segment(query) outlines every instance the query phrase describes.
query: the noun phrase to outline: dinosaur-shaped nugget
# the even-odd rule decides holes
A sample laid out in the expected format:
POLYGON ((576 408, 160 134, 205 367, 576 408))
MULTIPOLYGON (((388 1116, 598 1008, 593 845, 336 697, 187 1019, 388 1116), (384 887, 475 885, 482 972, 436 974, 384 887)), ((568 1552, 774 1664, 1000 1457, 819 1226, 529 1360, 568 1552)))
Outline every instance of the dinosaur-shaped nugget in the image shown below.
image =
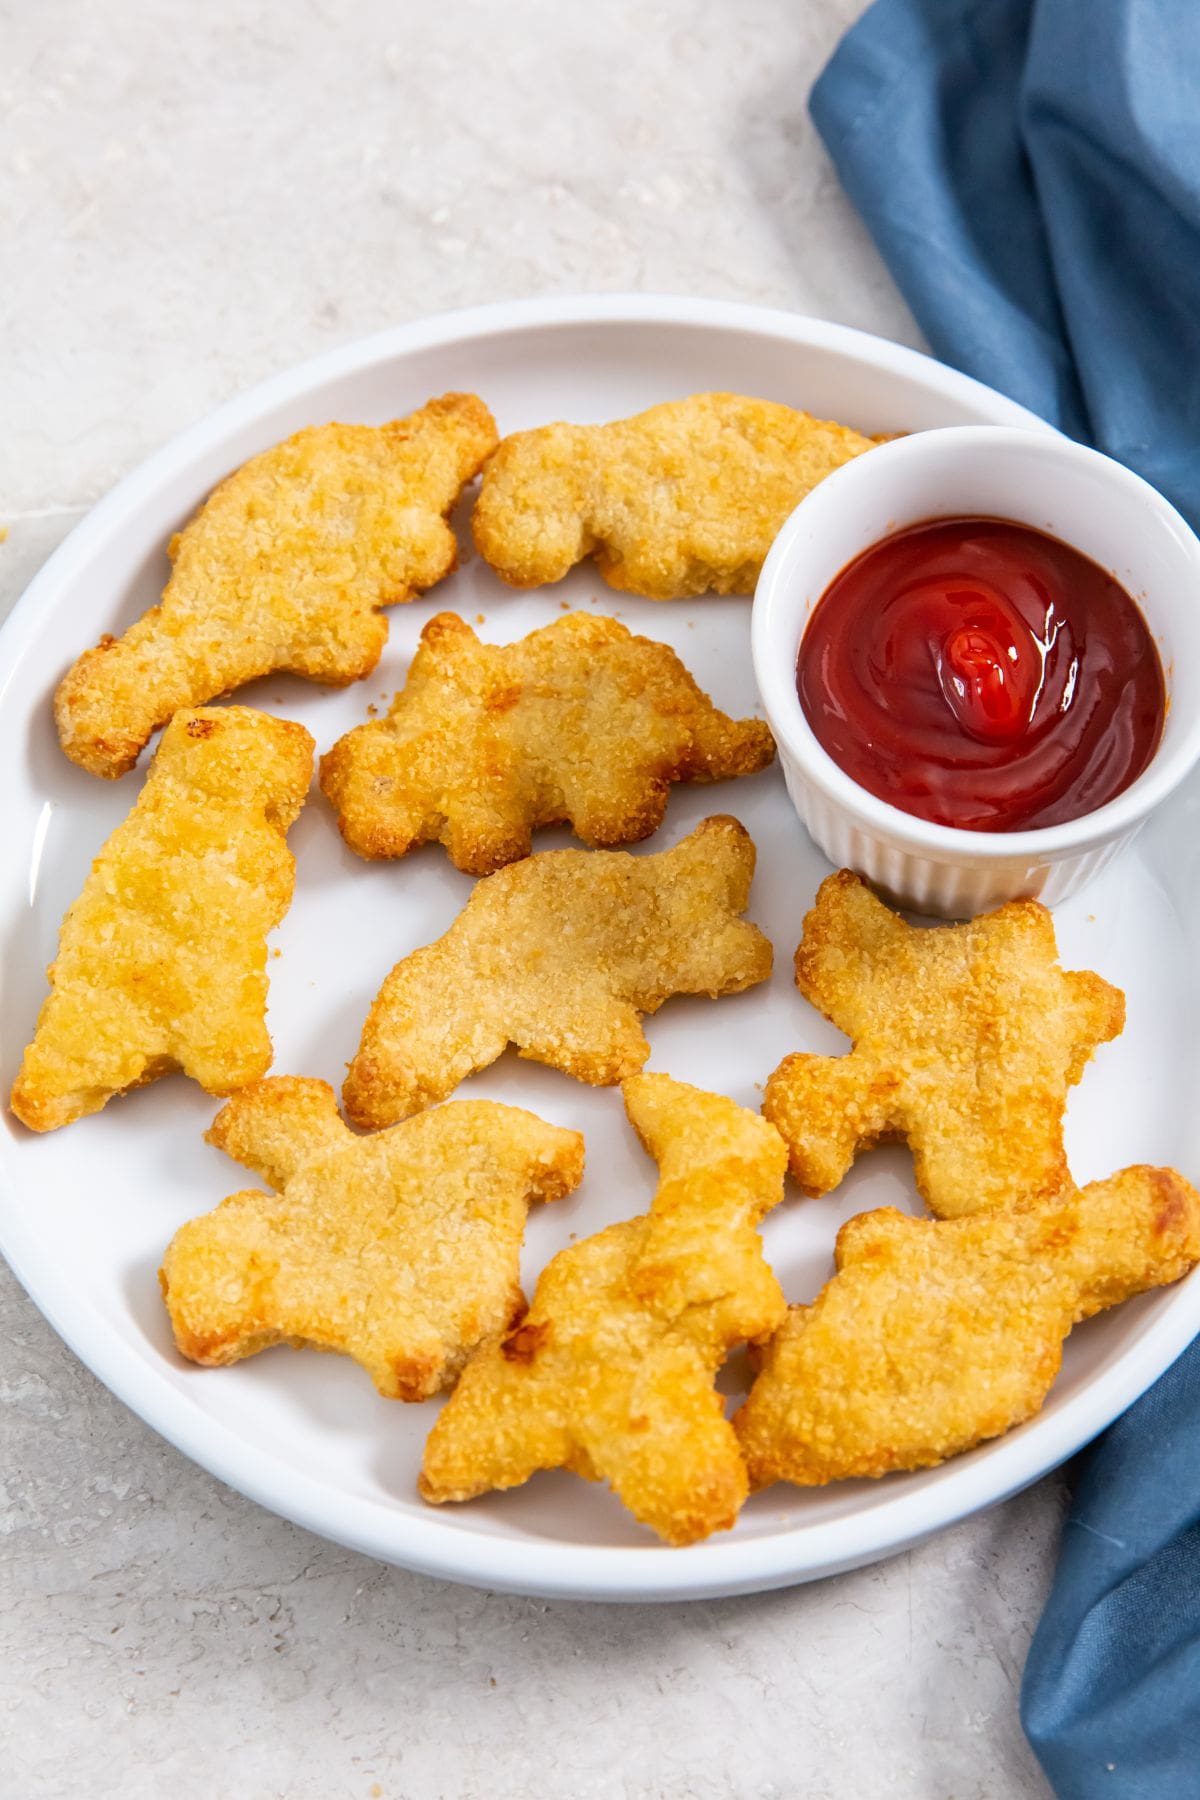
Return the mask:
POLYGON ((118 777, 131 768, 155 729, 181 707, 196 705, 279 669, 327 684, 343 685, 372 671, 388 635, 378 608, 412 599, 454 568, 457 546, 446 516, 496 443, 495 425, 484 403, 470 394, 447 394, 405 418, 380 426, 336 424, 308 428, 256 456, 223 481, 169 546, 174 567, 161 601, 118 638, 107 636, 78 659, 59 684, 54 709, 62 748, 71 759, 99 777, 118 777))
POLYGON ((889 1208, 856 1216, 838 1233, 835 1275, 811 1306, 793 1307, 765 1351, 764 1366, 734 1423, 755 1485, 782 1479, 803 1486, 932 1466, 1035 1415, 1060 1368, 1062 1344, 1074 1324, 1149 1288, 1174 1282, 1200 1259, 1200 1195, 1173 1170, 1135 1167, 1089 1187, 1021 1207, 947 1221, 917 1220, 889 1208))
POLYGON ((645 857, 619 851, 554 851, 534 855, 478 882, 458 919, 440 940, 407 956, 388 974, 369 1014, 343 1090, 347 1113, 360 1126, 385 1126, 447 1096, 466 1076, 495 1062, 507 1046, 593 1085, 614 1085, 640 1069, 650 1050, 639 1020, 674 994, 733 994, 766 979, 771 970, 771 945, 757 928, 739 917, 747 905, 756 852, 748 835, 736 819, 710 817, 673 849, 645 857))
POLYGON ((560 1252, 544 1270, 528 1313, 505 1337, 488 1342, 472 1360, 428 1439, 419 1489, 429 1502, 462 1501, 491 1489, 518 1486, 538 1470, 563 1466, 589 1479, 606 1479, 635 1516, 672 1544, 688 1544, 733 1524, 748 1490, 746 1471, 713 1378, 727 1350, 772 1331, 786 1311, 781 1289, 764 1259, 757 1225, 782 1196, 786 1152, 771 1126, 728 1100, 651 1073, 624 1084, 627 1114, 661 1173, 651 1210, 560 1252))
POLYGON ((556 581, 591 554, 608 585, 655 600, 752 592, 768 550, 787 516, 823 477, 872 446, 872 438, 774 402, 728 393, 703 393, 658 405, 634 417, 602 425, 554 424, 506 437, 487 466, 473 517, 475 545, 503 580, 522 589, 556 581))
POLYGON ((583 1175, 583 1139, 522 1110, 486 1101, 456 1102, 373 1137, 356 1137, 341 1123, 333 1091, 322 1081, 285 1077, 259 1082, 228 1101, 207 1135, 209 1140, 264 1177, 277 1192, 242 1191, 180 1229, 167 1250, 160 1278, 180 1351, 195 1362, 225 1365, 282 1342, 344 1352, 364 1366, 384 1397, 420 1401, 450 1383, 471 1351, 487 1336, 504 1329, 524 1304, 519 1284, 519 1256, 528 1205, 565 1196, 583 1175))
POLYGON ((533 828, 567 821, 592 846, 613 846, 646 838, 662 823, 671 782, 720 780, 761 770, 775 754, 770 730, 759 720, 733 721, 715 708, 668 646, 633 635, 615 619, 570 614, 510 645, 488 646, 455 614, 445 612, 426 624, 407 679, 387 718, 358 726, 322 758, 321 781, 349 846, 367 859, 402 856, 418 843, 443 842, 457 868, 482 876, 530 853, 533 828))
POLYGON ((843 870, 823 882, 796 953, 796 985, 809 1000, 854 1041, 852 1052, 840 1057, 798 1054, 787 1057, 768 1081, 763 1109, 789 1144, 791 1173, 810 1195, 835 1188, 860 1150, 884 1138, 903 1137, 912 1148, 917 1185, 932 1212, 949 1218, 1059 1191, 1070 1183, 1062 1139, 1066 1097, 1098 1045, 1118 1035, 1124 1023, 1124 996, 1093 972, 1065 972, 1059 967, 1052 916, 1036 901, 1016 901, 966 924, 940 928, 912 928, 883 904, 857 876, 843 870))
POLYGON ((301 808, 311 779, 313 740, 301 726, 242 706, 178 712, 163 736, 134 809, 103 846, 79 896, 64 918, 47 997, 12 1091, 11 1109, 31 1129, 46 1131, 98 1110, 114 1095, 180 1068, 211 1094, 226 1094, 266 1073, 273 1055, 266 1025, 267 935, 288 911, 295 869, 285 836, 301 808))

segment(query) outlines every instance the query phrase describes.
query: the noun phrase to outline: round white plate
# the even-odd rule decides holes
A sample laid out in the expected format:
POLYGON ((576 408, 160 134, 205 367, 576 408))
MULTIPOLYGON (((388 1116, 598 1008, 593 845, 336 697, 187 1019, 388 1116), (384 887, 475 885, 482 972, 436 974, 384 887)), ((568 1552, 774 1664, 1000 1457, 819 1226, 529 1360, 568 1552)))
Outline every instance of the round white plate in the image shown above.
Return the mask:
MULTIPOLYGON (((635 1524, 608 1492, 559 1472, 459 1508, 427 1509, 413 1485, 434 1407, 385 1402, 349 1360, 280 1348, 225 1371, 198 1370, 175 1355, 155 1273, 176 1226, 246 1183, 242 1171, 201 1140, 217 1104, 179 1076, 115 1101, 101 1114, 39 1139, 9 1120, 0 1139, 0 1245, 37 1304, 87 1365, 147 1422, 224 1481, 309 1528, 386 1560, 450 1578, 532 1594, 634 1599, 700 1597, 767 1588, 835 1572, 901 1548, 1036 1479, 1110 1422, 1170 1363, 1196 1330, 1200 1303, 1197 1279, 1103 1315, 1071 1336, 1062 1373, 1040 1417, 1019 1430, 933 1471, 806 1492, 780 1486, 752 1498, 734 1530, 688 1550, 668 1550, 635 1524)), ((165 542, 224 473, 302 425, 331 419, 385 421, 450 388, 479 391, 506 432, 560 418, 603 421, 694 390, 724 388, 773 397, 876 433, 969 422, 1036 424, 1015 404, 915 353, 850 330, 773 311, 683 299, 607 298, 500 305, 399 329, 320 359, 257 388, 155 455, 94 510, 37 577, 0 636, 0 758, 2 789, 0 1076, 8 1089, 35 1019, 60 920, 102 842, 134 801, 141 772, 107 785, 69 765, 57 747, 49 699, 63 667, 103 631, 120 631, 158 596, 167 574, 165 542)), ((1081 1181, 1145 1160, 1198 1172, 1195 1039, 1200 788, 1194 784, 1105 879, 1056 914, 1065 964, 1095 968, 1127 990, 1127 1031, 1100 1054, 1071 1099, 1068 1144, 1081 1181)), ((295 902, 277 937, 269 1006, 277 1070, 340 1080, 376 987, 395 960, 447 928, 472 886, 434 846, 395 864, 365 865, 343 849, 329 807, 315 793, 290 837, 299 864, 295 902)), ((672 1000, 647 1025, 654 1068, 757 1107, 764 1079, 790 1049, 836 1050, 843 1041, 793 990, 790 967, 802 916, 827 868, 796 822, 777 771, 717 789, 675 789, 663 830, 640 851, 665 848, 708 812, 731 811, 746 823, 760 851, 750 913, 775 942, 777 971, 770 985, 722 1001, 672 1000)), ((588 566, 557 587, 523 596, 501 589, 460 531, 465 566, 423 602, 390 611, 390 642, 374 676, 338 693, 280 676, 237 697, 304 722, 324 749, 401 684, 421 626, 438 610, 455 608, 495 640, 512 640, 570 607, 593 607, 675 647, 720 706, 741 716, 755 709, 745 599, 655 605, 610 592, 588 566)), ((459 1090, 518 1103, 586 1133, 589 1173, 573 1197, 531 1215, 523 1263, 527 1290, 557 1247, 645 1207, 656 1183, 613 1090, 594 1090, 510 1056, 459 1090)), ((905 1152, 866 1155, 837 1193, 815 1203, 792 1194, 766 1223, 767 1251, 791 1300, 810 1298, 830 1273, 834 1230, 850 1214, 885 1203, 918 1210, 905 1152)), ((540 849, 572 841, 548 832, 540 849)))

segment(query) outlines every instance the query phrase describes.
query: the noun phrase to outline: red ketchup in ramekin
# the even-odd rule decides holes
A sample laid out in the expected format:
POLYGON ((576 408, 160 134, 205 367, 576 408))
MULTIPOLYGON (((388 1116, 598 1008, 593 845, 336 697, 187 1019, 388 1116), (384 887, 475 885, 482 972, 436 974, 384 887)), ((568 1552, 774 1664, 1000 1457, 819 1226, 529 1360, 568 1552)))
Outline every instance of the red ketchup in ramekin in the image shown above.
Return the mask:
POLYGON ((1166 708, 1164 672, 1149 630, 1135 602, 1111 576, 1077 550, 1032 528, 1004 520, 972 517, 933 520, 900 531, 862 552, 828 587, 810 617, 799 648, 796 689, 808 724, 827 754, 864 789, 904 811, 939 825, 982 831, 1010 831, 1061 824, 1093 811, 1126 789, 1149 764, 1161 737, 1166 708))

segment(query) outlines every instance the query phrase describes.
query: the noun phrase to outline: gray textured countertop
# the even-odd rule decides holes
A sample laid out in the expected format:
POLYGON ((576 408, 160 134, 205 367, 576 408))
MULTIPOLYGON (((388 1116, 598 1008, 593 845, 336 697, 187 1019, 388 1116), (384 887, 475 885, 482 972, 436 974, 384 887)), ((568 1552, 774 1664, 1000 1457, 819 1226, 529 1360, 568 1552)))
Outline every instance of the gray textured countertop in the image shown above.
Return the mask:
MULTIPOLYGON (((152 449, 240 388, 311 353, 403 319, 498 297, 602 288, 691 292, 777 303, 919 343, 914 326, 838 187, 803 111, 809 83, 861 0, 696 0, 418 4, 411 0, 175 7, 162 0, 113 0, 109 6, 7 8, 0 79, 0 208, 6 245, 0 385, 0 610, 7 610, 41 561, 108 486, 152 449)), ((1052 1566, 1062 1496, 1056 1479, 885 1564, 803 1589, 717 1603, 617 1608, 513 1599, 437 1584, 327 1545, 228 1492, 151 1434, 76 1363, 6 1273, 0 1283, 0 1400, 3 1437, 0 1793, 21 1796, 432 1800, 432 1796, 817 1797, 994 1800, 1048 1792, 1016 1722, 1019 1674, 1052 1566)))

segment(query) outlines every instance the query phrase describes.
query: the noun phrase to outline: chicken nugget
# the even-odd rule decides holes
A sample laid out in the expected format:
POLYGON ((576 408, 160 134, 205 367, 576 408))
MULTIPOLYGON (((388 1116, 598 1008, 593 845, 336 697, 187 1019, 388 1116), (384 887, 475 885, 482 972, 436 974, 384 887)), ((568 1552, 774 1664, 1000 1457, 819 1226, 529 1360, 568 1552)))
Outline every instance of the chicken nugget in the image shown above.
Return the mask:
POLYGON ((64 917, 57 956, 48 972, 51 987, 10 1097, 11 1110, 29 1127, 43 1132, 99 1110, 114 1095, 181 1068, 211 1094, 226 1094, 266 1073, 273 1055, 266 1025, 267 935, 286 914, 293 892, 294 862, 285 838, 304 801, 312 774, 313 739, 302 726, 242 706, 178 712, 164 733, 136 805, 101 850, 78 898, 64 917))
POLYGON ((873 446, 871 437, 777 403, 726 393, 706 393, 659 405, 631 418, 597 426, 555 424, 506 437, 488 464, 472 519, 476 546, 489 564, 508 584, 526 589, 559 580, 577 563, 591 554, 608 585, 655 600, 752 592, 768 550, 788 514, 825 475, 873 446))
POLYGON ((161 600, 119 638, 106 636, 67 671, 55 696, 55 716, 63 749, 72 760, 99 777, 117 777, 131 768, 153 732, 180 707, 197 705, 278 669, 326 684, 343 685, 374 669, 388 634, 377 608, 412 599, 454 569, 457 544, 446 517, 497 441, 494 423, 482 401, 470 394, 447 394, 406 418, 379 427, 333 424, 303 430, 246 463, 219 485, 168 548, 174 568, 161 600))
POLYGON ((1124 1025, 1124 996, 1096 974, 1060 969, 1051 914, 1036 901, 1016 901, 966 924, 914 929, 887 908, 856 875, 844 870, 822 883, 795 956, 796 985, 854 1044, 842 1057, 791 1054, 768 1081, 763 1109, 789 1145, 791 1173, 814 1196, 836 1187, 860 1150, 888 1138, 906 1139, 913 1153, 916 1183, 931 1211, 946 1219, 1058 1191, 1070 1182, 1062 1139, 1066 1097, 1099 1044, 1118 1036, 1124 1025))
POLYGON ((404 689, 396 696, 389 716, 348 732, 321 761, 321 783, 349 846, 367 859, 401 856, 420 843, 441 841, 459 870, 485 875, 530 853, 533 827, 568 822, 588 844, 607 847, 646 838, 662 823, 672 781, 717 781, 761 770, 775 755, 770 730, 759 720, 733 721, 715 708, 668 646, 634 636, 616 620, 569 613, 510 646, 486 646, 458 616, 445 612, 426 624, 404 689))
POLYGON ((216 1117, 207 1139, 265 1178, 276 1192, 241 1191, 179 1229, 168 1248, 159 1276, 179 1350, 194 1362, 224 1366, 281 1342, 346 1353, 363 1365, 384 1397, 419 1402, 452 1382, 465 1359, 485 1337, 503 1330, 523 1308, 518 1259, 529 1204, 561 1198, 578 1184, 583 1172, 583 1138, 522 1110, 488 1101, 456 1102, 370 1138, 357 1137, 342 1124, 332 1089, 320 1080, 286 1077, 259 1082, 235 1095, 216 1117))
POLYGON ((678 845, 655 855, 567 850, 536 854, 478 882, 460 916, 442 938, 404 958, 389 974, 372 1006, 342 1092, 349 1117, 360 1126, 385 1126, 443 1098, 468 1075, 495 1062, 510 1042, 521 1056, 547 1064, 591 1085, 612 1086, 640 1069, 650 1052, 638 1015, 655 1012, 672 994, 735 994, 769 977, 772 946, 757 928, 739 917, 747 905, 755 860, 754 844, 736 819, 709 817, 678 845))
POLYGON ((661 1175, 649 1213, 613 1226, 557 1254, 543 1271, 529 1312, 502 1338, 490 1339, 472 1359, 428 1439, 419 1489, 430 1503, 457 1501, 522 1484, 537 1470, 563 1466, 590 1480, 606 1479, 634 1515, 671 1544, 688 1544, 733 1524, 748 1490, 746 1471, 713 1378, 729 1348, 772 1331, 787 1311, 781 1290, 763 1255, 757 1223, 781 1199, 786 1153, 773 1128, 733 1102, 652 1073, 626 1082, 623 1092, 628 1115, 661 1175))
POLYGON ((1037 1414, 1060 1368, 1063 1342, 1074 1324, 1145 1290, 1176 1281, 1200 1259, 1200 1195, 1174 1170, 1134 1167, 1102 1182, 1029 1205, 945 1222, 917 1220, 888 1208, 853 1218, 838 1233, 835 1274, 812 1305, 793 1307, 765 1351, 763 1366, 734 1424, 756 1487, 779 1479, 803 1486, 932 1466, 1037 1414))

